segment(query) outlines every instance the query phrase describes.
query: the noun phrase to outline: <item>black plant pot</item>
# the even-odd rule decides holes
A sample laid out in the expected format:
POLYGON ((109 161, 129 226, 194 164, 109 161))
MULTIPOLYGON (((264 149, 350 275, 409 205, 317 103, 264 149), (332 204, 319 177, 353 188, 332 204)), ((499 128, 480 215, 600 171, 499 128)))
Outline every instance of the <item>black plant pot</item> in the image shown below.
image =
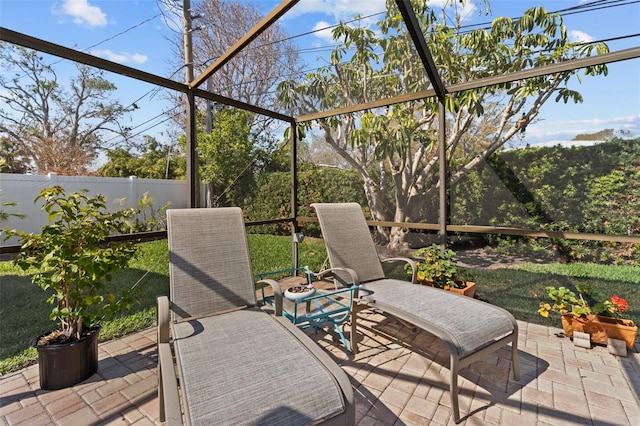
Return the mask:
POLYGON ((86 336, 74 342, 41 346, 36 345, 38 353, 40 387, 44 390, 56 390, 72 386, 87 379, 98 370, 98 344, 99 328, 93 328, 86 336))

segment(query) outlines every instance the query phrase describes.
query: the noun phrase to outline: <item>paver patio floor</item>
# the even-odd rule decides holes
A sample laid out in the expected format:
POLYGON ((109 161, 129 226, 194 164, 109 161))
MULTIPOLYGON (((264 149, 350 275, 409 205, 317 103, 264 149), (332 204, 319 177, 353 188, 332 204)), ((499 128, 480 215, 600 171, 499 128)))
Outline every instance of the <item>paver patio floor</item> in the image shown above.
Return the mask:
MULTIPOLYGON (((510 350, 506 348, 462 370, 460 402, 462 425, 640 425, 640 343, 624 358, 611 355, 604 346, 587 349, 575 347, 569 339, 557 336, 561 329, 519 322, 519 350, 521 378, 517 383, 511 376, 510 350)), ((362 313, 360 328, 362 334, 361 353, 346 358, 340 341, 321 331, 308 334, 333 357, 350 376, 357 400, 357 422, 358 426, 440 425, 453 424, 448 389, 449 380, 448 353, 443 343, 426 332, 409 330, 393 319, 376 312, 362 313)), ((0 425, 159 425, 156 368, 155 328, 150 328, 117 340, 101 343, 99 369, 90 379, 69 389, 45 392, 39 388, 37 365, 0 377, 0 425)))

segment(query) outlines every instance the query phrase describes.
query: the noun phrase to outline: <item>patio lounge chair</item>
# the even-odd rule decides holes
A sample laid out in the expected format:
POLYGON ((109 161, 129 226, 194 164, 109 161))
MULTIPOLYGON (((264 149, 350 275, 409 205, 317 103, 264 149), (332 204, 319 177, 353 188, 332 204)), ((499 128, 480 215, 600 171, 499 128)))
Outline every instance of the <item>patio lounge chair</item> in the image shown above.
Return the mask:
MULTIPOLYGON (((354 425, 355 413, 353 391, 347 375, 318 345, 281 315, 281 305, 276 307, 274 316, 256 306, 256 296, 242 213, 239 208, 172 209, 167 211, 170 278, 170 300, 165 296, 158 297, 158 361, 160 420, 167 424, 218 425, 354 425)), ((265 280, 272 283, 276 292, 280 289, 275 281, 265 280)))
MULTIPOLYGON (((374 308, 392 315, 402 321, 407 322, 424 330, 443 340, 450 353, 450 391, 454 421, 460 422, 457 379, 460 369, 511 343, 513 375, 519 381, 519 370, 517 352, 518 329, 517 322, 508 311, 478 300, 439 289, 399 280, 386 278, 361 207, 356 203, 312 203, 319 220, 331 267, 324 274, 332 274, 336 280, 345 285, 355 284, 360 286, 359 293, 354 299, 357 305, 352 308, 351 339, 352 353, 358 353, 356 328, 358 311, 367 308, 374 308)), ((411 259, 403 259, 412 264, 411 259)))

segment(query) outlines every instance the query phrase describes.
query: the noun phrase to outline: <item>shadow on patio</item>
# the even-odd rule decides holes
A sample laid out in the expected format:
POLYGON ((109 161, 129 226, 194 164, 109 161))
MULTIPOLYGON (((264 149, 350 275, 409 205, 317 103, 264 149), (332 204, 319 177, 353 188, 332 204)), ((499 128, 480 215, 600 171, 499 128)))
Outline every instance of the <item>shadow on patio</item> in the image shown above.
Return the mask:
MULTIPOLYGON (((589 350, 575 347, 569 339, 556 337, 558 329, 520 322, 519 353, 522 380, 515 382, 511 377, 510 351, 506 348, 461 371, 461 424, 534 425, 635 425, 640 417, 640 356, 638 343, 626 359, 614 357, 603 347, 596 347, 589 350)), ((341 342, 320 331, 307 333, 335 359, 350 376, 357 398, 357 424, 362 425, 401 425, 452 424, 448 386, 449 380, 448 355, 444 344, 425 332, 410 330, 380 313, 372 312, 361 317, 362 351, 356 356, 345 357, 341 342)), ((72 388, 55 391, 39 390, 37 365, 0 377, 0 424, 71 424, 94 425, 112 423, 125 424, 158 424, 155 327, 120 339, 100 344, 100 364, 98 373, 89 380, 72 388)))

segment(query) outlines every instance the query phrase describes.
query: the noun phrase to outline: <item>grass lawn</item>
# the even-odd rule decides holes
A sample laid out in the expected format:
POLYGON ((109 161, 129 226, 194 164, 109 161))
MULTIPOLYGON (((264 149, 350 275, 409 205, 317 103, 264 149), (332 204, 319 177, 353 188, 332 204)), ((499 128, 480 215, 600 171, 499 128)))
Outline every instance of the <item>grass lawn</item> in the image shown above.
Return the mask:
MULTIPOLYGON (((629 303, 628 316, 638 324, 640 320, 640 272, 637 267, 615 266, 550 264, 546 265, 525 265, 517 269, 469 269, 477 283, 476 298, 502 307, 508 310, 519 320, 560 327, 559 317, 542 318, 537 314, 538 300, 534 294, 544 295, 545 286, 565 286, 574 287, 578 284, 589 284, 596 288, 605 296, 617 295, 625 298, 629 303)), ((52 329, 54 325, 47 317, 52 308, 46 301, 47 295, 30 282, 29 276, 24 275, 12 266, 12 262, 0 262, 0 360, 0 375, 22 368, 37 359, 37 353, 32 346, 38 336, 52 329)), ((140 304, 133 307, 132 311, 113 320, 102 324, 100 340, 109 340, 155 324, 156 320, 156 296, 169 294, 167 240, 143 243, 142 255, 126 269, 117 274, 109 285, 116 290, 127 288, 140 280, 140 304)), ((291 266, 291 237, 282 237, 248 234, 254 273, 285 269, 291 266)), ((318 272, 325 260, 326 254, 322 240, 307 237, 299 247, 299 264, 318 272)), ((392 272, 394 276, 401 278, 406 275, 401 270, 392 272)))

